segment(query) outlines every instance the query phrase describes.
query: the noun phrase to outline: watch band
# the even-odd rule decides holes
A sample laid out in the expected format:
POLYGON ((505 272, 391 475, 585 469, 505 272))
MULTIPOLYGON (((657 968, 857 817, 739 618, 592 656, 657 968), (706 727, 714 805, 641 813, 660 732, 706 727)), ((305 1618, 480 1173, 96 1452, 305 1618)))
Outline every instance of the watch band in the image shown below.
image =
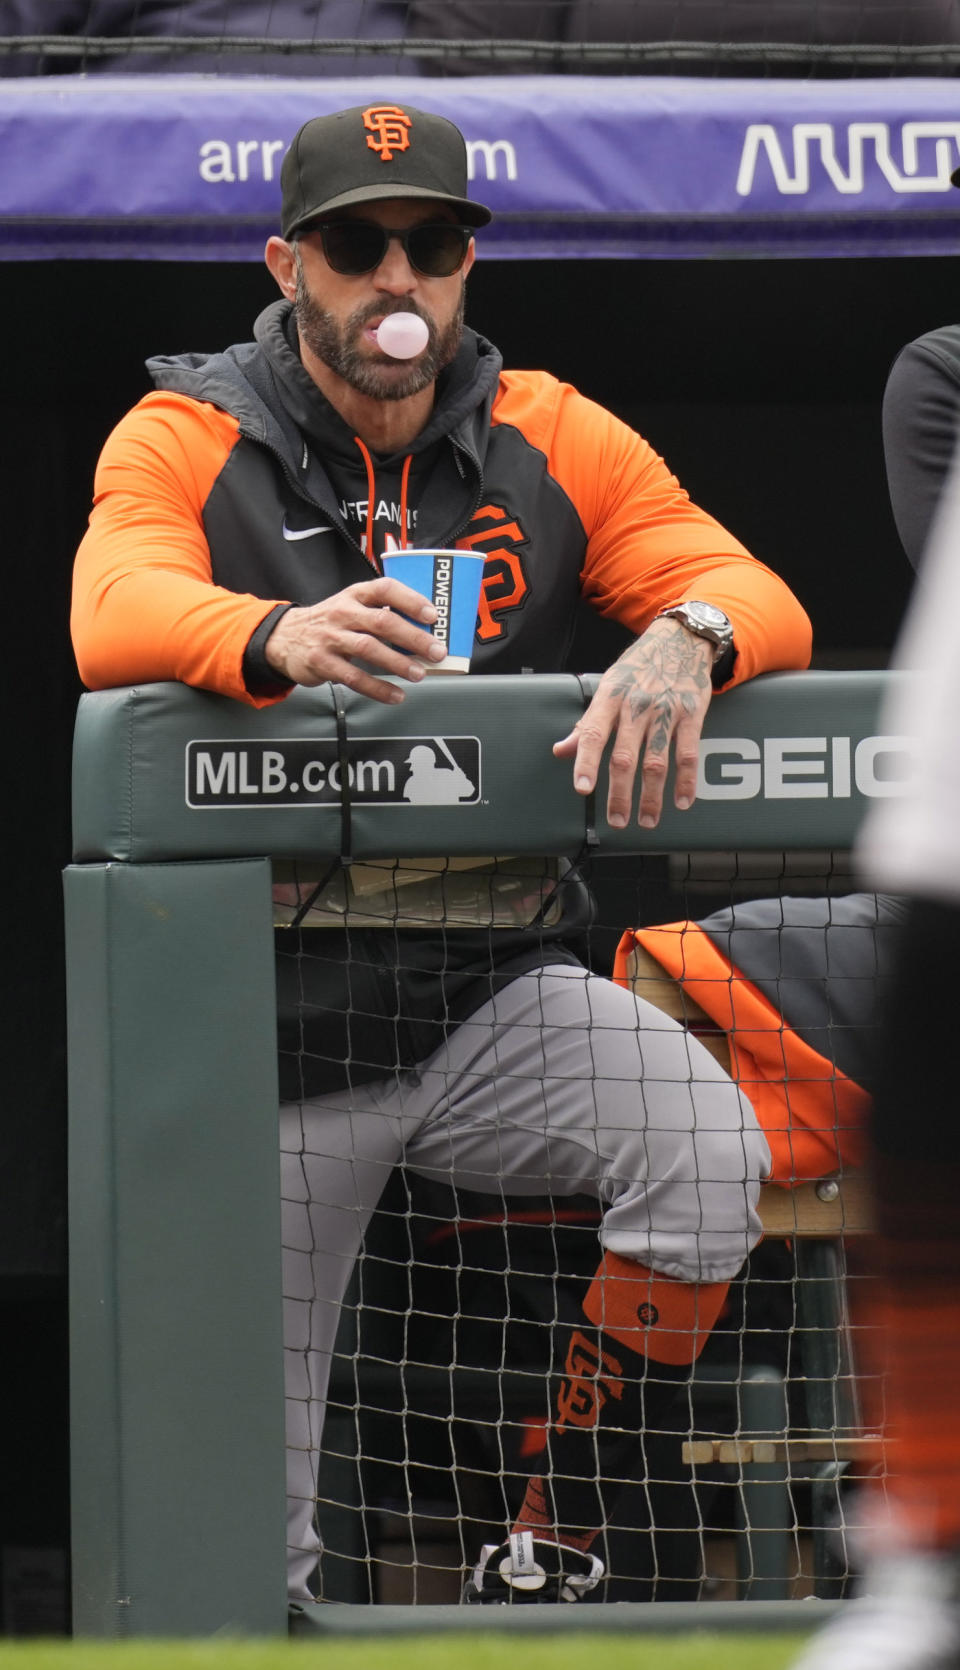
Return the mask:
POLYGON ((723 686, 731 675, 736 655, 732 624, 719 606, 692 599, 661 611, 657 618, 676 619, 689 631, 712 645, 714 650, 711 679, 714 689, 723 686))

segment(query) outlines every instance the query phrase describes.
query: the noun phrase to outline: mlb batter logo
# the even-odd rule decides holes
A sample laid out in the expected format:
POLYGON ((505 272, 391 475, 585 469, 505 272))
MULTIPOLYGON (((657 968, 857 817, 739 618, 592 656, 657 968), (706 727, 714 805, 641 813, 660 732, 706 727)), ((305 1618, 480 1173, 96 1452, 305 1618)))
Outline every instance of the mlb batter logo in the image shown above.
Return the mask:
POLYGON ((357 806, 469 806, 479 803, 481 792, 481 745, 474 735, 349 739, 343 759, 335 738, 193 740, 186 746, 186 805, 196 809, 340 806, 345 798, 357 806))
POLYGON ((418 743, 411 750, 407 758, 409 773, 403 788, 403 798, 411 804, 422 805, 448 805, 468 803, 476 798, 476 785, 458 763, 444 739, 436 736, 427 743, 418 743))

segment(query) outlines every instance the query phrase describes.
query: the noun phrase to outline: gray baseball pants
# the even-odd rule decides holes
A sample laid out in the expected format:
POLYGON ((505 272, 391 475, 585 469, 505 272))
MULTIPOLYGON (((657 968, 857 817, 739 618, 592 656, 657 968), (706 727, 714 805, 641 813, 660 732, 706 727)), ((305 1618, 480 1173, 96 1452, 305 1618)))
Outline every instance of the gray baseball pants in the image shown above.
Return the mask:
POLYGON ((514 1196, 593 1194, 604 1211, 599 1236, 604 1248, 680 1280, 715 1282, 732 1278, 761 1234, 756 1201, 770 1155, 751 1106, 705 1048, 670 1019, 623 988, 571 966, 554 965, 519 977, 463 1023, 418 1070, 281 1109, 284 1330, 287 1410, 288 1567, 291 1599, 309 1599, 307 1580, 316 1563, 319 1545, 313 1524, 316 1476, 331 1358, 343 1299, 365 1231, 392 1171, 398 1164, 455 1187, 514 1196))

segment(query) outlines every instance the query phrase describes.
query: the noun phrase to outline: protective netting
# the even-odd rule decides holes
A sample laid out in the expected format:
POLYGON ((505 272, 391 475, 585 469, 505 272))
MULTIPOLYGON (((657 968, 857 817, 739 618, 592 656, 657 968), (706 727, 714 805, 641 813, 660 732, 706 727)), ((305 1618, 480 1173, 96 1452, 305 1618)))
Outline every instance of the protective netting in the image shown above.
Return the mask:
POLYGON ((951 0, 648 0, 379 0, 14 0, 0 4, 0 72, 10 75, 146 71, 262 75, 475 75, 521 73, 841 76, 953 75, 960 65, 960 8, 951 0))
MULTIPOLYGON (((565 1170, 550 1142, 558 1077, 570 1073, 586 1130, 610 1117, 597 1076, 608 1070, 602 1006, 567 1058, 545 1037, 515 996, 537 963, 542 992, 571 973, 552 964, 558 895, 580 883, 551 862, 502 860, 356 865, 353 874, 276 872, 283 1080, 287 1096, 321 1096, 347 1110, 340 1127, 292 1112, 285 1137, 289 1391, 303 1457, 318 1466, 317 1509, 324 1598, 378 1603, 455 1601, 484 1544, 501 1543, 522 1504, 530 1474, 558 1467, 547 1434, 557 1424, 558 1366, 598 1266, 600 1220, 620 1186, 539 1188, 518 1148, 512 1085, 523 1074, 543 1097, 544 1166, 565 1170), (485 1187, 452 1187, 437 1142, 417 1147, 429 1076, 410 1064, 470 1031, 481 1002, 498 1004, 493 1048, 477 1043, 459 1116, 467 1126, 488 1116, 502 1127, 501 1175, 485 1187), (397 1102, 375 1102, 379 1085, 406 1086, 408 1165, 394 1165, 389 1145, 371 1150, 367 1114, 395 1115, 397 1102), (350 1276, 332 1357, 327 1421, 320 1427, 316 1358, 337 1322, 333 1291, 350 1276), (377 1195, 355 1267, 347 1250, 377 1195), (427 939, 437 952, 428 971, 417 948, 427 939), (338 1239, 333 1219, 353 1216, 352 1230, 338 1239), (516 1023, 524 1034, 514 1055, 506 1039, 516 1023)), ((642 1099, 653 1154, 667 1071, 658 1052, 665 1013, 680 1019, 691 1111, 711 1075, 738 1078, 768 1137, 777 1185, 764 1190, 762 1209, 769 1231, 740 1266, 689 1382, 683 1372, 640 1423, 626 1422, 615 1474, 596 1456, 599 1533, 591 1547, 606 1569, 589 1601, 839 1596, 854 1568, 865 1477, 883 1489, 877 1432, 881 1407, 857 1254, 865 1207, 851 1177, 866 1116, 874 1019, 897 902, 855 893, 845 853, 670 854, 578 864, 597 906, 574 939, 585 965, 598 976, 617 975, 653 1007, 636 1010, 641 1084, 614 1088, 642 1099)), ((586 1341, 579 1376, 560 1383, 560 1405, 620 1395, 586 1341)), ((703 1241, 710 1233, 717 1147, 704 1146, 703 1241)), ((452 1143, 449 1170, 470 1169, 452 1143)), ((447 1112, 431 1099, 426 1125, 447 1112)))

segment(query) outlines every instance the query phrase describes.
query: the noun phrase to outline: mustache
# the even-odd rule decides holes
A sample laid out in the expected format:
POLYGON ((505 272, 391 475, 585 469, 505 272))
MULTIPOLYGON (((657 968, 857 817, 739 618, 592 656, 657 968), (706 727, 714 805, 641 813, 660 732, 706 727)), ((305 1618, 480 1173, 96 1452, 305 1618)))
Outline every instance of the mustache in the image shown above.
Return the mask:
POLYGON ((431 350, 435 349, 439 339, 437 326, 430 316, 413 302, 405 299, 398 299, 393 302, 374 302, 359 309, 349 318, 347 325, 347 334, 354 337, 358 336, 375 317, 379 320, 396 313, 410 313, 421 319, 427 328, 428 334, 427 349, 431 350))
POLYGON ((399 312, 410 313, 422 319, 429 327, 431 323, 430 316, 414 302, 408 299, 399 298, 393 303, 372 303, 357 311, 352 317, 365 324, 372 318, 377 316, 384 317, 399 312))

